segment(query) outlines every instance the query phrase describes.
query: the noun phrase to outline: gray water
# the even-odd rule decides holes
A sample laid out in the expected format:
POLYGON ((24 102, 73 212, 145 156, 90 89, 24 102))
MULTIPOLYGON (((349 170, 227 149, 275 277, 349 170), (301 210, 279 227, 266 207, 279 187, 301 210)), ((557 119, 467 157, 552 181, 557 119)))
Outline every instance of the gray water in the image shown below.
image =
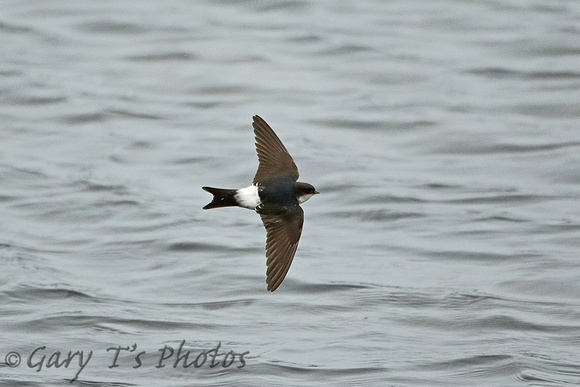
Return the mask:
POLYGON ((0 380, 1 386, 53 386, 66 385, 91 386, 545 386, 580 385, 580 2, 572 1, 265 1, 57 1, 5 0, 0 6, 0 380), (251 183, 257 166, 251 120, 258 113, 274 128, 296 161, 302 178, 322 192, 304 205, 305 225, 297 256, 283 285, 273 294, 265 289, 264 227, 255 213, 242 209, 201 210, 212 199, 200 186, 241 187, 251 183))

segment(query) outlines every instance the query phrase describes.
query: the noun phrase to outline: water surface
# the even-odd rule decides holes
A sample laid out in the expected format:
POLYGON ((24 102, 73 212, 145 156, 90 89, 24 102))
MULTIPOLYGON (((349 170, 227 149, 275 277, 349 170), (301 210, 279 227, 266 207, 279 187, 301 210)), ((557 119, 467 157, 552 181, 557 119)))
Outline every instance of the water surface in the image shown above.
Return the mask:
POLYGON ((79 386, 310 386, 317 385, 404 386, 444 386, 577 385, 580 381, 580 264, 580 151, 580 4, 568 1, 407 2, 257 1, 72 1, 52 2, 15 0, 3 2, 0 18, 0 294, 0 382, 12 386, 61 386, 75 378, 79 386), (257 166, 250 120, 258 113, 274 128, 296 161, 302 178, 322 192, 304 205, 305 225, 297 256, 283 285, 273 294, 265 290, 264 228, 256 214, 242 209, 200 210, 211 198, 200 186, 239 187, 250 184, 257 166), (82 371, 78 353, 66 367, 68 353, 83 352, 82 371))

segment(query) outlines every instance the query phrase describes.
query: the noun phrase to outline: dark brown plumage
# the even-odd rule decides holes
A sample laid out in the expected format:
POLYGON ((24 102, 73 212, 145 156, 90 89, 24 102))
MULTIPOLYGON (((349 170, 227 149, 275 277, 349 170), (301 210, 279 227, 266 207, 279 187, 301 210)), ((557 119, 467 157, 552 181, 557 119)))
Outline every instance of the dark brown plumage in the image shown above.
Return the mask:
POLYGON ((237 190, 206 187, 202 188, 214 195, 212 202, 205 206, 204 209, 232 206, 240 206, 253 209, 260 215, 267 232, 266 252, 267 276, 268 291, 275 291, 280 285, 286 276, 294 258, 303 228, 304 214, 300 204, 317 193, 313 186, 307 183, 297 182, 299 175, 298 169, 289 153, 278 137, 267 123, 260 116, 253 116, 253 122, 259 166, 255 175, 252 186, 237 190))

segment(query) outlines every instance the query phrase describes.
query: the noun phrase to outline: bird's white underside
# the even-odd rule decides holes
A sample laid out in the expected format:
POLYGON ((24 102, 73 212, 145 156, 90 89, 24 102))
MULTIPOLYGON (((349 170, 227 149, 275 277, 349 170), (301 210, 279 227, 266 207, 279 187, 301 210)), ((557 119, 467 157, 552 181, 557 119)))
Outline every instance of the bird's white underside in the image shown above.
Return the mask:
POLYGON ((238 189, 236 195, 235 193, 235 198, 242 207, 247 208, 254 210, 260 203, 260 199, 258 193, 258 189, 256 185, 251 185, 251 186, 243 188, 238 189))

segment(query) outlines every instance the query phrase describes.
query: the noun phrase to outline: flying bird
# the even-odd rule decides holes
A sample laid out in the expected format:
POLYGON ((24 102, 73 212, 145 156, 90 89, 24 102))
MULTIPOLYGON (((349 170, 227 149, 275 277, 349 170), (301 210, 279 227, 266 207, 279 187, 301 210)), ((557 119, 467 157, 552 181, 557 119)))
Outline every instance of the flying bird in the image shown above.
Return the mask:
POLYGON ((300 205, 318 193, 313 186, 307 183, 297 181, 299 176, 298 169, 288 151, 270 126, 261 117, 257 116, 252 117, 259 165, 251 186, 238 189, 226 189, 207 187, 201 187, 206 191, 213 194, 213 200, 202 209, 208 209, 233 206, 237 206, 254 210, 259 214, 267 232, 266 253, 266 262, 267 266, 266 277, 267 289, 273 292, 280 286, 288 271, 295 255, 303 227, 304 214, 300 205))

